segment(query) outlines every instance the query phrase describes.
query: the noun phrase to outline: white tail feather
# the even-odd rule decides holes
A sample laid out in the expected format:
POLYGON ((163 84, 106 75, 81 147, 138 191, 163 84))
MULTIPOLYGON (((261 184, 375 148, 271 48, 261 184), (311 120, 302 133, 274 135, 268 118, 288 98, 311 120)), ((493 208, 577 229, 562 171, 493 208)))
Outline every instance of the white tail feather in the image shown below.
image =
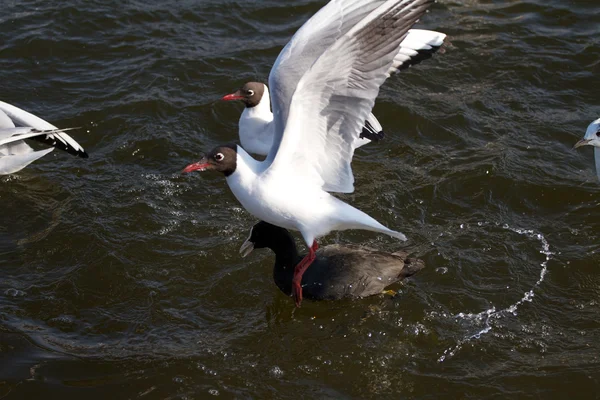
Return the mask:
POLYGON ((0 156, 0 175, 4 175, 14 173, 19 171, 24 168, 31 163, 51 152, 55 149, 52 147, 41 151, 32 152, 25 154, 2 156, 0 156))

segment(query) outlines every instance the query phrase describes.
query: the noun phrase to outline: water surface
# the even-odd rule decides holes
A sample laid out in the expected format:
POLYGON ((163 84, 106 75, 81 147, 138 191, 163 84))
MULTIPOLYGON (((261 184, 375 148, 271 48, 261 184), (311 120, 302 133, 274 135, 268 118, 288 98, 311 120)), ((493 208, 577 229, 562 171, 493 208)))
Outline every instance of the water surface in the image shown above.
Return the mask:
POLYGON ((340 302, 305 302, 299 310, 271 281, 272 254, 262 250, 243 260, 237 251, 255 221, 237 202, 220 176, 209 174, 180 175, 181 169, 216 144, 236 140, 240 105, 218 101, 247 80, 265 80, 278 53, 297 29, 326 2, 304 0, 272 1, 82 1, 5 0, 0 18, 0 99, 32 112, 61 127, 83 126, 73 134, 91 155, 87 161, 56 151, 17 174, 0 178, 0 397, 8 399, 64 398, 69 399, 143 398, 147 399, 244 398, 481 398, 504 397, 560 399, 576 393, 593 398, 600 381, 600 202, 591 149, 570 150, 590 122, 600 116, 600 6, 593 2, 557 0, 498 1, 440 0, 417 26, 449 34, 446 52, 387 81, 373 110, 387 131, 385 142, 360 148, 355 158, 356 193, 340 197, 409 237, 406 244, 370 232, 356 231, 329 234, 321 243, 359 243, 389 251, 405 248, 426 261, 426 269, 395 288, 399 295, 340 302))

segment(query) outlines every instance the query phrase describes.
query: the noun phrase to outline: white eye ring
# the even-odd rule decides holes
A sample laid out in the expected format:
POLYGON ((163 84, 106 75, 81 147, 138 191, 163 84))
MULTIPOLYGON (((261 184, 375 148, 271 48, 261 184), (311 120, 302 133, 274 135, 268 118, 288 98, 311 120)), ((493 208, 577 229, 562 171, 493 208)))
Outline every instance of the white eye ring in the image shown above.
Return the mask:
POLYGON ((217 153, 214 158, 215 158, 215 160, 220 162, 221 161, 224 159, 224 155, 221 153, 217 153))
POLYGON ((249 96, 253 96, 254 95, 254 91, 250 89, 249 91, 248 89, 248 94, 249 96))

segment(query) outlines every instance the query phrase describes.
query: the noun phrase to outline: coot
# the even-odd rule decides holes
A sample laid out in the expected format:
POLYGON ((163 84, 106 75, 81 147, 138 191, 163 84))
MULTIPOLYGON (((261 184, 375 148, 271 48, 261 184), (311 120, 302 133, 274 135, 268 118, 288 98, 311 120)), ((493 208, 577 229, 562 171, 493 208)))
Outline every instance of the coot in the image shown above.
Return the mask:
MULTIPOLYGON (((345 298, 357 298, 380 294, 390 285, 414 274, 425 267, 422 260, 407 258, 407 252, 388 253, 357 245, 328 245, 317 250, 315 261, 302 277, 303 296, 315 300, 331 300, 345 298)), ((240 248, 240 252, 244 258, 256 248, 270 248, 276 256, 273 274, 274 281, 281 291, 288 295, 292 294, 292 282, 295 266, 303 256, 299 255, 293 238, 288 230, 260 220, 251 230, 249 237, 240 248)))

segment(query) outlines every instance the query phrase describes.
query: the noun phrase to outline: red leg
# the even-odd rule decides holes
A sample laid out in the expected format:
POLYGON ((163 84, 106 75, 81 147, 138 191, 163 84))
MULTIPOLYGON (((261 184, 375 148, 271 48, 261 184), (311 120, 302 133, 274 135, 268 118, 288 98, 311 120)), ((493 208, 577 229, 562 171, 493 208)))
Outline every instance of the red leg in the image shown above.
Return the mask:
POLYGON ((315 253, 318 248, 318 245, 315 239, 312 246, 309 249, 309 253, 305 256, 295 268, 292 283, 292 293, 295 301, 296 307, 300 307, 302 300, 302 289, 301 285, 302 277, 304 273, 312 263, 316 257, 315 253))

